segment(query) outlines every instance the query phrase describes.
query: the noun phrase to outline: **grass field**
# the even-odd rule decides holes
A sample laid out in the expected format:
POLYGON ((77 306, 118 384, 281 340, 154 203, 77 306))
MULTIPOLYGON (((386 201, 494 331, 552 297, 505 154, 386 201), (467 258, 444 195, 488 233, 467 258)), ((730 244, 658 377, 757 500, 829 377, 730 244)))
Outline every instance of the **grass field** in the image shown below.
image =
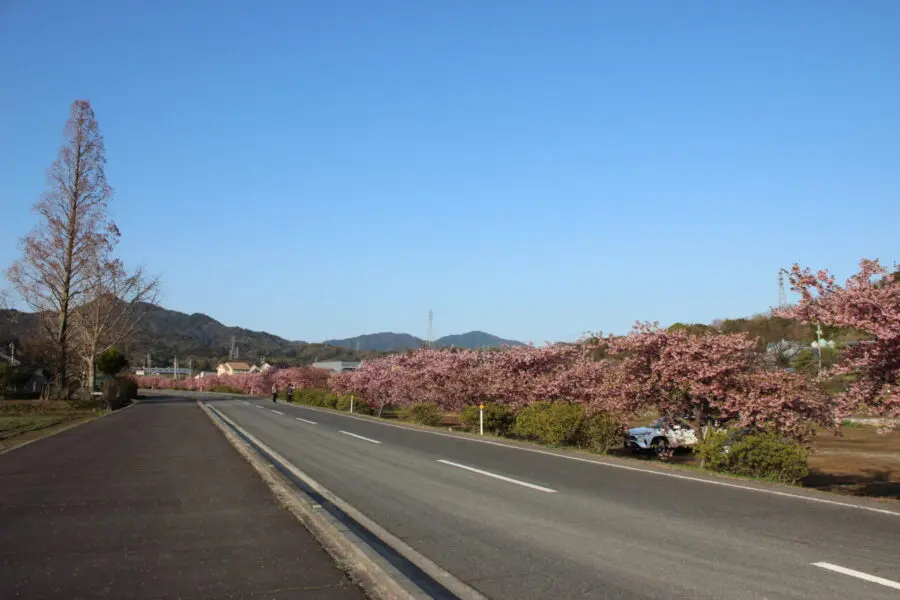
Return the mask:
POLYGON ((26 432, 48 427, 71 419, 64 415, 40 414, 32 414, 30 415, 22 415, 8 416, 0 415, 0 440, 8 439, 26 432))
POLYGON ((50 434, 75 422, 97 416, 97 411, 73 409, 67 402, 23 400, 5 400, 0 403, 0 451, 6 450, 12 447, 50 434))

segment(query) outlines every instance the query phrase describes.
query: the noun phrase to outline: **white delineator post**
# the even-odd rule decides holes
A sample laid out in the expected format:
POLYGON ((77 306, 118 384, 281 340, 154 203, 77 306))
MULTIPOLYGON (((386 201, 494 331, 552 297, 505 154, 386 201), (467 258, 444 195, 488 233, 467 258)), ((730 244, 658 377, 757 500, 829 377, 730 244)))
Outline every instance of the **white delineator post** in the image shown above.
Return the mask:
POLYGON ((350 397, 350 412, 352 415, 354 408, 354 398, 352 394, 350 397))
POLYGON ((480 404, 479 407, 479 426, 480 434, 482 437, 484 433, 483 422, 483 418, 484 404, 480 404))

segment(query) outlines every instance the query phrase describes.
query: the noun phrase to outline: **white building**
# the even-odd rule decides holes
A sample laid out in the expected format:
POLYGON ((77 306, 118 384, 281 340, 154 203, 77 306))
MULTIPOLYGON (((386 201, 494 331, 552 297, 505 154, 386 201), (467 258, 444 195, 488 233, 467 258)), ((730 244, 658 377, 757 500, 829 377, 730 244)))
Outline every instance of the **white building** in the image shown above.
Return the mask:
POLYGON ((241 374, 247 374, 251 372, 251 367, 247 362, 230 361, 219 364, 217 367, 217 376, 241 374))
POLYGON ((328 370, 339 373, 351 371, 356 371, 362 363, 354 361, 323 361, 313 363, 311 367, 328 370))

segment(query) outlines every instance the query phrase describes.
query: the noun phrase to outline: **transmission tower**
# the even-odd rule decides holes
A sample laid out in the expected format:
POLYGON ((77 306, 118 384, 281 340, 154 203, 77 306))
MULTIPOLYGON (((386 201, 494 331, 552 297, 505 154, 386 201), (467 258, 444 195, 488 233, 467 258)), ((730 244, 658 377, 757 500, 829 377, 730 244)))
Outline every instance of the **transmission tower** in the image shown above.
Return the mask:
POLYGON ((426 342, 427 347, 431 347, 433 340, 433 311, 429 309, 428 316, 427 344, 426 342))
POLYGON ((783 308, 787 307, 787 300, 785 288, 784 283, 784 275, 786 274, 791 275, 785 268, 780 268, 778 274, 778 307, 783 308))
POLYGON ((234 360, 237 358, 236 349, 235 338, 233 335, 231 338, 231 343, 229 353, 229 360, 234 360))

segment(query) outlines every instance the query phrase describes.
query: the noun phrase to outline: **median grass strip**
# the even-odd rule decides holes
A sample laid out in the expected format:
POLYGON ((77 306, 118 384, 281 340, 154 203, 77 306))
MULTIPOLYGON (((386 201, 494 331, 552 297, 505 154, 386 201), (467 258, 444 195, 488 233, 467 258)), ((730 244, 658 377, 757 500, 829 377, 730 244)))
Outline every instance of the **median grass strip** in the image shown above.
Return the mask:
POLYGON ((41 429, 67 421, 69 417, 60 415, 42 414, 34 414, 32 415, 0 415, 0 440, 5 440, 23 434, 27 432, 41 429))
POLYGON ((4 452, 44 437, 48 436, 104 414, 102 410, 76 408, 65 402, 56 401, 8 400, 0 403, 0 452, 4 452))

